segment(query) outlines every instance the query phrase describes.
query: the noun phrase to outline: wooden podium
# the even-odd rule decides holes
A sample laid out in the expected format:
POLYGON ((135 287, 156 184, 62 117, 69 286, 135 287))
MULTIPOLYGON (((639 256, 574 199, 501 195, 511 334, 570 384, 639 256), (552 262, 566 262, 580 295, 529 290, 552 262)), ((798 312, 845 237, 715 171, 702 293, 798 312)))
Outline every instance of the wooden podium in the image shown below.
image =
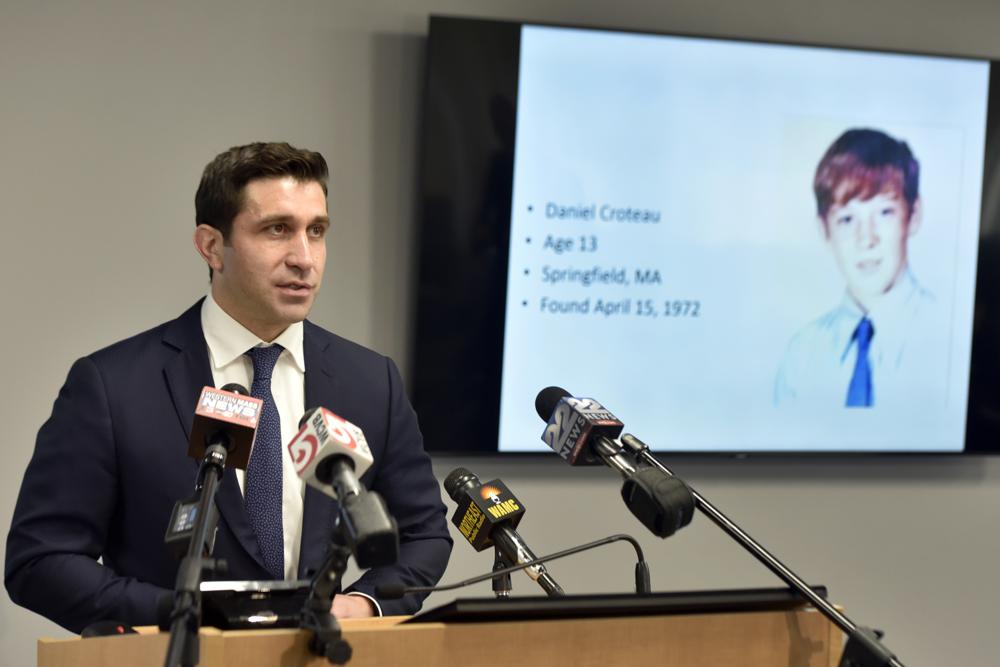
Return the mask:
MULTIPOLYGON (((348 620, 342 621, 343 634, 353 648, 351 667, 473 664, 562 666, 649 665, 695 667, 744 666, 837 667, 845 636, 821 614, 808 608, 791 611, 776 611, 502 622, 400 624, 406 617, 348 620)), ((309 653, 307 633, 295 630, 223 631, 204 627, 200 634, 201 667, 319 667, 330 663, 309 653)), ((139 634, 85 639, 38 640, 38 667, 162 667, 169 636, 149 627, 139 634)))

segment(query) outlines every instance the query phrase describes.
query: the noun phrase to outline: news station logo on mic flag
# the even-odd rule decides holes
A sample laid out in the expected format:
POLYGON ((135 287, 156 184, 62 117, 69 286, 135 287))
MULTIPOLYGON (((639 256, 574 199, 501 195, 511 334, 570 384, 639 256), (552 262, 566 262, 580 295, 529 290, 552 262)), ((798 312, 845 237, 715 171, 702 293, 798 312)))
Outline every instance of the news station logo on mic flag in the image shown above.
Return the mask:
POLYGON ((499 479, 484 484, 477 489, 463 492, 452 521, 459 531, 478 552, 494 545, 490 536, 494 525, 503 523, 512 529, 516 528, 525 510, 524 506, 499 479))
POLYGON ((617 437, 623 429, 623 423, 594 399, 567 397, 559 401, 552 413, 542 434, 542 440, 552 449, 571 464, 587 464, 601 462, 596 457, 588 458, 585 446, 594 428, 611 429, 604 434, 612 438, 617 437))
POLYGON ((195 413, 252 426, 256 426, 262 407, 261 399, 212 388, 204 387, 195 413))
POLYGON ((237 468, 246 469, 263 404, 261 399, 208 386, 204 386, 195 409, 189 448, 189 455, 199 460, 204 456, 207 439, 224 432, 230 439, 228 465, 237 468))
POLYGON ((353 461, 356 474, 360 477, 372 463, 372 456, 364 435, 361 429, 324 408, 319 408, 314 411, 287 446, 288 451, 297 474, 308 482, 318 485, 330 495, 335 496, 331 486, 316 482, 316 469, 325 457, 335 454, 347 457, 353 461))

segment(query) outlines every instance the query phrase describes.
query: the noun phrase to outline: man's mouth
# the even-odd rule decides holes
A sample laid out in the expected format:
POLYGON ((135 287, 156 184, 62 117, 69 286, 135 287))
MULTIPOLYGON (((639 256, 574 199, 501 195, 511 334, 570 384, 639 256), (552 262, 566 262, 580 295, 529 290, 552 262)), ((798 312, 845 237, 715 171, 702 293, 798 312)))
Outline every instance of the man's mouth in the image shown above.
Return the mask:
POLYGON ((881 259, 868 259, 857 262, 856 266, 861 273, 868 274, 875 273, 881 264, 881 259))
POLYGON ((313 288, 313 286, 304 282, 293 281, 290 282, 278 284, 279 289, 286 293, 302 295, 308 294, 313 288))

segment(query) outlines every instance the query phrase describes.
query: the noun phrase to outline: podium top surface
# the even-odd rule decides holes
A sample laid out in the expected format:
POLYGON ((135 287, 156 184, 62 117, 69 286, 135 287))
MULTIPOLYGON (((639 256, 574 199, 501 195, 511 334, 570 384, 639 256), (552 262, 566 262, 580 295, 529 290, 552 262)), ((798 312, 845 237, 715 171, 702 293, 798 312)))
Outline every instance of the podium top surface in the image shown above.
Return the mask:
MULTIPOLYGON (((789 610, 804 606, 808 603, 801 595, 789 588, 759 588, 656 593, 647 595, 623 594, 513 597, 508 599, 486 598, 460 598, 441 606, 420 613, 403 622, 409 624, 446 622, 451 623, 490 622, 603 617, 722 613, 789 610)), ((820 597, 827 597, 826 586, 811 586, 820 597)))

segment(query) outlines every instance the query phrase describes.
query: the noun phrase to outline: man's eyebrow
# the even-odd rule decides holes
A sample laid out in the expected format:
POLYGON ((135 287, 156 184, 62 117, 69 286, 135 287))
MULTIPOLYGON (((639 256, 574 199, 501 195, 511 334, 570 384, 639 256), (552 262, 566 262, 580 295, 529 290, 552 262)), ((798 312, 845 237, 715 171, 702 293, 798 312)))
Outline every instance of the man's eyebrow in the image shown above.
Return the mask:
MULTIPOLYGON (((267 216, 256 221, 256 225, 260 226, 277 223, 286 222, 284 223, 295 221, 295 216, 284 214, 274 214, 276 215, 267 216)), ((329 225, 330 223, 330 219, 328 215, 315 216, 308 224, 310 225, 319 223, 329 225)))

